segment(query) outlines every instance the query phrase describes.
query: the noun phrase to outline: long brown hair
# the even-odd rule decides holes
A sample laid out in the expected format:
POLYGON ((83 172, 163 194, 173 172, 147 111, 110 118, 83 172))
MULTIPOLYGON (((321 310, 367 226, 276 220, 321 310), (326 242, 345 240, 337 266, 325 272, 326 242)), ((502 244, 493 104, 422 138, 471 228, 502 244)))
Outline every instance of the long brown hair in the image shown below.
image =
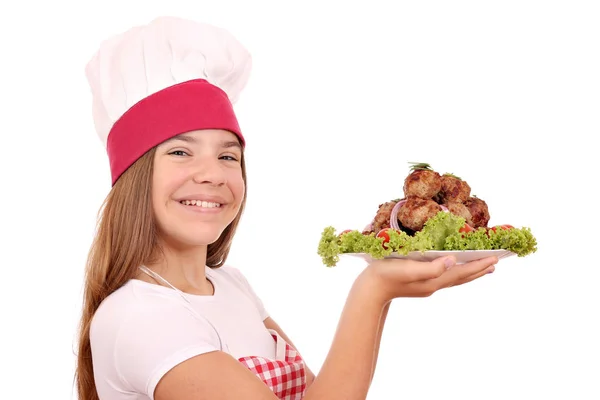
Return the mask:
MULTIPOLYGON (((158 251, 157 231, 152 209, 151 195, 154 155, 156 150, 153 148, 136 161, 117 181, 105 200, 100 210, 96 235, 89 252, 85 274, 82 316, 79 329, 77 363, 75 377, 79 400, 99 400, 94 379, 90 338, 90 327, 91 321, 101 302, 108 296, 135 276, 138 266, 155 261, 158 251)), ((225 263, 230 250, 231 244, 245 206, 247 189, 245 188, 244 196, 237 216, 216 241, 208 246, 206 265, 212 268, 218 268, 225 263)), ((246 183, 246 173, 244 157, 242 154, 241 164, 244 183, 246 183)))

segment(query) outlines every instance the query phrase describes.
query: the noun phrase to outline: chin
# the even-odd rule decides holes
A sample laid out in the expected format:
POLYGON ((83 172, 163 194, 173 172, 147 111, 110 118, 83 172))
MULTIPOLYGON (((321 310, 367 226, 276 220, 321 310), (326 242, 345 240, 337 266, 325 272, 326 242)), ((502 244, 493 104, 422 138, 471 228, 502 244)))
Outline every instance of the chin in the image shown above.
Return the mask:
POLYGON ((162 241, 163 241, 168 245, 175 248, 205 247, 217 241, 225 229, 225 227, 221 229, 207 229, 205 227, 202 229, 191 229, 172 231, 165 231, 161 232, 162 241))
POLYGON ((207 231, 199 232, 198 231, 195 235, 193 231, 187 231, 178 236, 178 241, 185 245, 190 246, 207 246, 217 241, 222 234, 223 230, 218 231, 208 232, 207 231))

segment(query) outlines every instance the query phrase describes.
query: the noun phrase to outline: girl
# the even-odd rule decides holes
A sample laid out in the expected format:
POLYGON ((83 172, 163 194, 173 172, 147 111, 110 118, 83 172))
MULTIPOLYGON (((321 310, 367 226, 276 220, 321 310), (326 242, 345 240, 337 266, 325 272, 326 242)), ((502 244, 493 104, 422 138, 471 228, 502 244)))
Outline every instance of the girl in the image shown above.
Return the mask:
POLYGON ((92 90, 95 126, 108 151, 113 186, 104 204, 87 265, 77 367, 77 386, 80 399, 140 400, 259 399, 365 399, 374 373, 384 323, 390 302, 395 298, 428 296, 443 288, 469 282, 493 270, 496 257, 457 266, 451 257, 428 262, 382 260, 370 264, 356 279, 347 299, 332 346, 316 378, 286 334, 269 315, 260 300, 239 270, 225 263, 246 199, 245 141, 232 106, 247 81, 252 60, 244 48, 226 32, 218 28, 175 18, 160 18, 143 27, 137 27, 104 42, 87 67, 87 76, 92 90))

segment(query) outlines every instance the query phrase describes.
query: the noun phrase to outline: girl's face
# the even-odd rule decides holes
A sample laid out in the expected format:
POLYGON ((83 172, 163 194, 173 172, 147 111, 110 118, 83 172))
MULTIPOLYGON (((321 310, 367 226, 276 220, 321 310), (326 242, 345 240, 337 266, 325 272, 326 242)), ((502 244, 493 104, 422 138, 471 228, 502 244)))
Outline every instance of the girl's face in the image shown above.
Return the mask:
POLYGON ((155 154, 152 187, 152 205, 161 239, 170 246, 180 249, 198 246, 206 246, 217 240, 223 231, 235 218, 240 208, 244 195, 244 184, 241 165, 242 149, 236 136, 228 131, 214 129, 194 131, 179 135, 160 144, 155 154))

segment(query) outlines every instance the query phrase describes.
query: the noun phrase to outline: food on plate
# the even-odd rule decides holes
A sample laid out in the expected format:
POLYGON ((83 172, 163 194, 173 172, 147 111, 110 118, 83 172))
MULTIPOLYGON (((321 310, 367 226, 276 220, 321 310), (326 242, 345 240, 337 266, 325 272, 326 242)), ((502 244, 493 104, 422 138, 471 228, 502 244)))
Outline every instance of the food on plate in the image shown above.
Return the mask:
POLYGON ((416 197, 408 197, 398 209, 397 215, 397 221, 399 221, 403 227, 413 231, 418 231, 422 229, 424 225, 429 219, 434 217, 438 212, 442 211, 442 207, 433 200, 416 197))
POLYGON ((468 224, 475 228, 486 227, 490 219, 490 216, 487 204, 482 200, 475 197, 471 197, 466 200, 464 204, 468 210, 469 215, 470 213, 470 218, 466 219, 468 224))
POLYGON ((404 192, 406 197, 415 197, 427 199, 432 198, 438 194, 442 187, 442 178, 439 173, 426 168, 418 167, 413 169, 413 172, 406 177, 404 183, 404 192))
POLYGON ((367 234, 371 232, 378 232, 382 230, 390 227, 390 215, 397 201, 390 201, 392 202, 387 202, 380 205, 372 223, 365 229, 364 233, 367 234))
POLYGON ((471 187, 466 181, 451 173, 440 174, 432 169, 428 163, 412 163, 410 174, 404 179, 404 198, 382 204, 373 223, 363 231, 364 234, 375 233, 384 228, 391 226, 406 232, 412 235, 423 228, 425 222, 442 210, 464 218, 467 224, 474 229, 482 227, 487 228, 490 218, 489 209, 485 201, 471 194, 471 187), (385 218, 385 223, 381 220, 385 218))
POLYGON ((463 203, 457 202, 451 202, 446 204, 447 210, 453 214, 463 217, 464 218, 465 218, 467 224, 468 224, 473 227, 472 217, 471 213, 467 206, 463 203))
POLYGON ((425 163, 411 163, 410 173, 404 181, 404 197, 380 204, 372 222, 361 231, 348 229, 339 234, 331 226, 324 229, 318 248, 318 253, 327 267, 335 266, 339 260, 339 255, 346 253, 368 253, 374 258, 382 258, 393 253, 405 255, 411 252, 462 250, 506 250, 522 257, 537 251, 537 242, 529 227, 517 228, 508 224, 489 226, 490 214, 487 202, 471 194, 471 188, 466 181, 452 174, 441 175, 425 163))
POLYGON ((448 173, 441 176, 441 188, 439 192, 434 195, 437 202, 442 204, 447 203, 463 203, 471 196, 471 188, 467 182, 452 174, 448 173))

